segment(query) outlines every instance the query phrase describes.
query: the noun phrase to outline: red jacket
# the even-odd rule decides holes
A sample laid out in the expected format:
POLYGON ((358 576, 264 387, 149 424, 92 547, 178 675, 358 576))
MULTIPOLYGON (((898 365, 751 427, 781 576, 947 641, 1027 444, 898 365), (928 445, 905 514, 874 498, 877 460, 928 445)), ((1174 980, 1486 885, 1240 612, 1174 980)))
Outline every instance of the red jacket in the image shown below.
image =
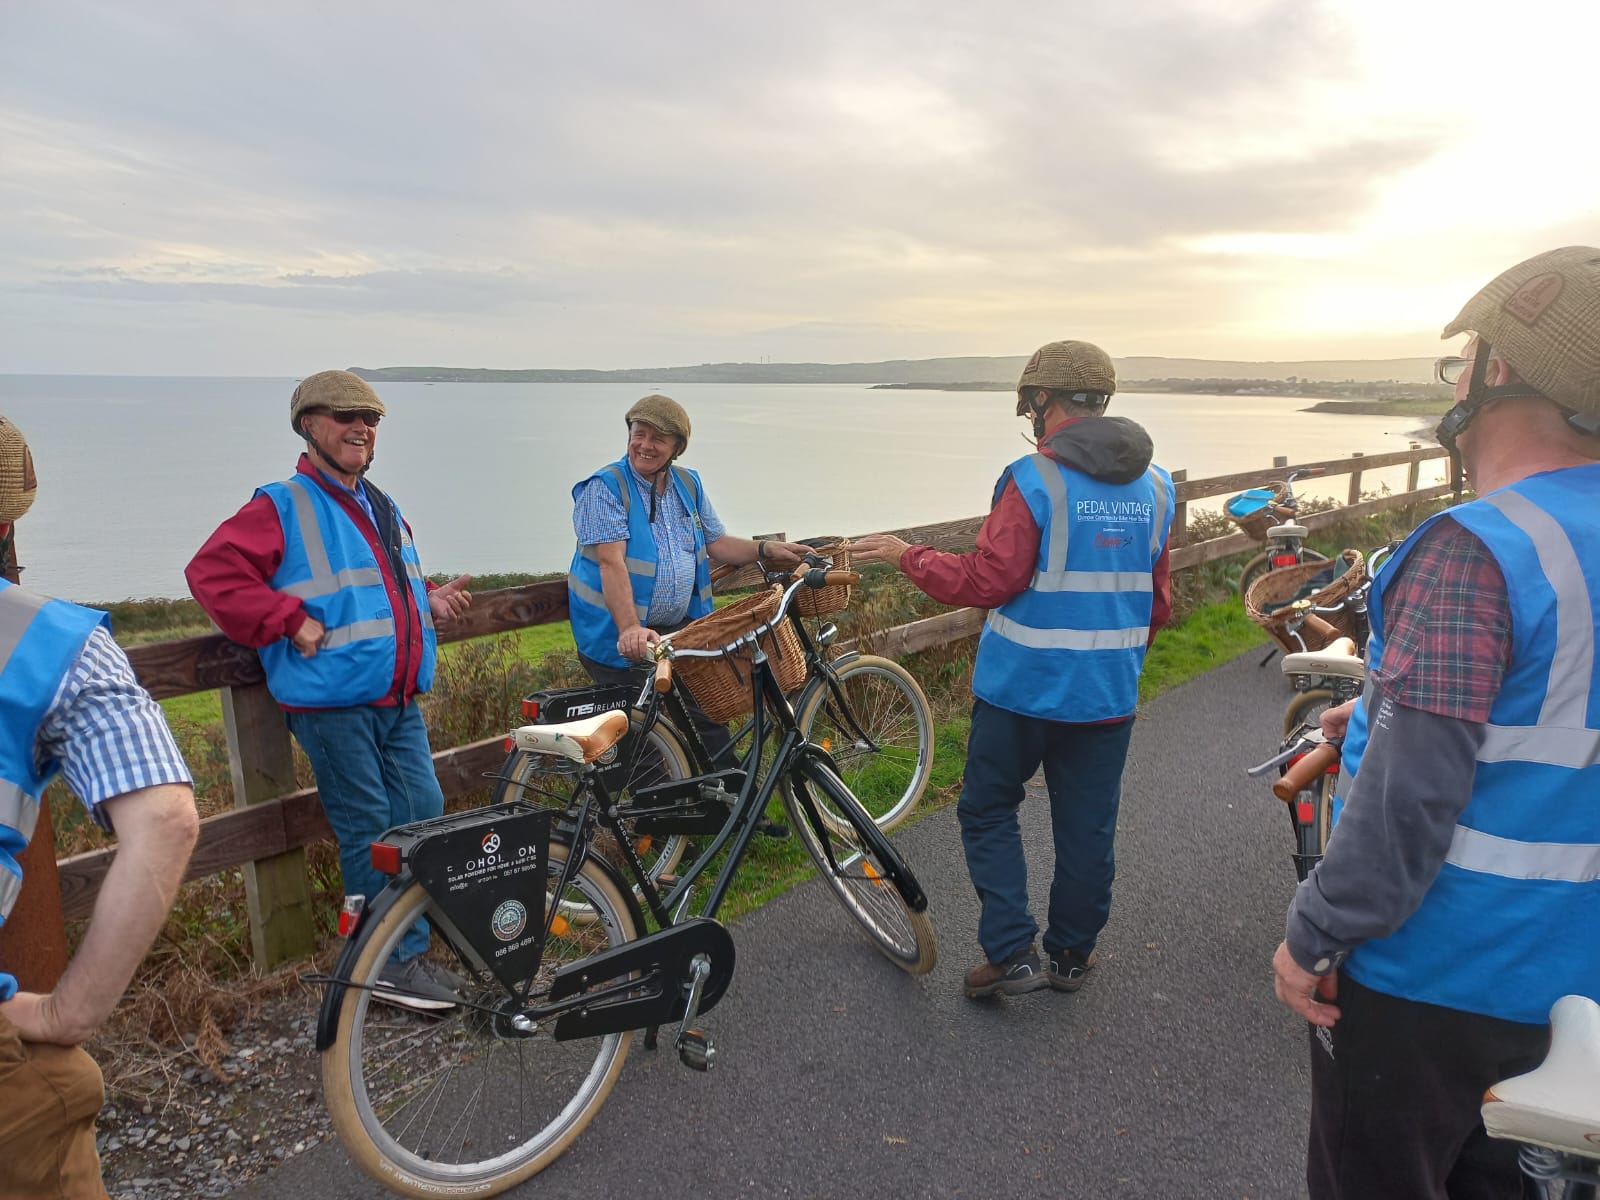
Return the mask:
MULTIPOLYGON (((1009 480, 980 529, 974 551, 960 554, 942 551, 927 545, 910 546, 901 556, 899 567, 921 591, 943 604, 993 609, 1024 591, 1037 567, 1040 531, 1027 504, 1014 482, 1009 480)), ((1153 606, 1149 638, 1153 641, 1156 632, 1167 623, 1171 614, 1170 538, 1153 569, 1153 606)), ((1077 418, 1067 418, 1045 431, 1048 436, 1077 418)), ((1038 444, 1039 451, 1053 458, 1042 437, 1038 444)))
MULTIPOLYGON (((218 527, 186 567, 185 576, 194 598, 228 638, 256 649, 282 638, 293 637, 309 616, 298 598, 273 590, 268 582, 281 565, 285 546, 283 530, 271 498, 259 493, 218 527)), ((393 706, 414 696, 423 653, 420 617, 410 588, 397 581, 373 521, 352 497, 329 481, 311 462, 306 454, 301 454, 296 469, 334 497, 367 541, 378 564, 395 614, 409 612, 412 620, 395 625, 411 631, 407 654, 397 656, 390 690, 373 704, 393 706)))

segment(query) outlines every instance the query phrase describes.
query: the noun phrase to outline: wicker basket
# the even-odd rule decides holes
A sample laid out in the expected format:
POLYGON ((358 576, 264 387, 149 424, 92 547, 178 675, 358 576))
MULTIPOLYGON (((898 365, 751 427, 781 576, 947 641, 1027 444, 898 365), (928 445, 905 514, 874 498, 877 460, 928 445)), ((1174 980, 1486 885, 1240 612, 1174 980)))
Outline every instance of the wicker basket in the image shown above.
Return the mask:
MULTIPOLYGON (((1292 615, 1288 603, 1296 598, 1307 582, 1333 565, 1326 561, 1309 561, 1269 571, 1251 584, 1244 598, 1245 609, 1250 618, 1262 627, 1288 652, 1319 649, 1338 636, 1347 636, 1360 642, 1361 633, 1354 613, 1346 607, 1332 613, 1316 614, 1334 628, 1333 635, 1321 636, 1308 628, 1299 633, 1305 642, 1304 648, 1287 631, 1288 618, 1292 615)), ((1339 604, 1365 580, 1365 558, 1359 550, 1345 549, 1339 558, 1347 568, 1330 583, 1308 596, 1314 605, 1321 607, 1339 604)))
MULTIPOLYGON (((851 593, 850 585, 831 584, 819 589, 804 587, 798 591, 792 602, 793 609, 804 617, 821 617, 843 611, 848 607, 851 593)), ((851 561, 847 540, 840 538, 816 539, 809 543, 816 553, 831 560, 832 569, 849 569, 851 561)))
MULTIPOLYGON (((1281 506, 1288 493, 1288 485, 1281 481, 1268 484, 1265 488, 1252 490, 1269 491, 1273 494, 1270 501, 1255 511, 1243 516, 1235 516, 1227 506, 1224 510, 1230 519, 1243 531, 1259 542, 1265 542, 1270 528, 1280 523, 1285 514, 1281 506)), ((1234 497, 1229 501, 1229 505, 1251 494, 1247 492, 1234 497)))
MULTIPOLYGON (((685 657, 674 661, 675 674, 700 706, 712 720, 726 721, 751 711, 752 700, 751 681, 753 650, 748 646, 718 658, 685 657)), ((783 589, 776 586, 732 602, 676 631, 669 640, 680 649, 715 649, 727 645, 745 633, 770 621, 780 605, 783 589)), ((787 620, 761 634, 758 640, 771 662, 781 689, 786 693, 796 690, 806 679, 806 666, 803 648, 793 626, 787 620)))

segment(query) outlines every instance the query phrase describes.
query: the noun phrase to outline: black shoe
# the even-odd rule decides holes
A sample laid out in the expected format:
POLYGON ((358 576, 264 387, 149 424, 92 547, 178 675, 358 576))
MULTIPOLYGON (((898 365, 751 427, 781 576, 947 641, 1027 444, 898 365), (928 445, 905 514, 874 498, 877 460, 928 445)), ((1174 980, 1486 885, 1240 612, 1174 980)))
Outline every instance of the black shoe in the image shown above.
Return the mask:
POLYGON ((1041 969, 1039 958, 1031 943, 1014 953, 1000 963, 984 962, 968 970, 964 978, 964 993, 969 998, 982 998, 996 994, 1019 995, 1047 986, 1049 981, 1041 969))
POLYGON ((1096 964, 1096 952, 1092 949, 1086 958, 1070 950, 1048 952, 1048 981, 1051 988, 1061 991, 1074 992, 1082 987, 1086 975, 1096 964))
POLYGON ((770 818, 764 817, 757 821, 756 829, 758 833, 777 840, 787 839, 790 835, 790 829, 788 825, 770 818))

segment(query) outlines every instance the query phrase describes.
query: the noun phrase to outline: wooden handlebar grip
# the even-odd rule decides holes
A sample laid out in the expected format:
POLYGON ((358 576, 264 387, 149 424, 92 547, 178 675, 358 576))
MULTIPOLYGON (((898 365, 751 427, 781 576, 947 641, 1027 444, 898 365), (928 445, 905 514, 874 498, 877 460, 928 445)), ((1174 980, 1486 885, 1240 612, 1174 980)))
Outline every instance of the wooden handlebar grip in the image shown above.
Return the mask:
POLYGON ((654 676, 654 688, 657 693, 665 693, 671 690, 672 682, 672 663, 670 659, 662 658, 656 664, 654 676))
POLYGON ((1286 802, 1292 802, 1297 794, 1309 786, 1339 760, 1340 750, 1338 744, 1326 742, 1319 745, 1289 766, 1286 772, 1272 787, 1273 795, 1286 802))
POLYGON ((1316 614, 1307 612, 1302 627, 1302 633, 1315 634, 1322 638, 1325 644, 1339 636, 1339 631, 1328 622, 1316 614))
POLYGON ((825 580, 828 585, 854 585, 859 583, 861 579, 860 573, 852 570, 842 569, 830 569, 825 576, 825 580))

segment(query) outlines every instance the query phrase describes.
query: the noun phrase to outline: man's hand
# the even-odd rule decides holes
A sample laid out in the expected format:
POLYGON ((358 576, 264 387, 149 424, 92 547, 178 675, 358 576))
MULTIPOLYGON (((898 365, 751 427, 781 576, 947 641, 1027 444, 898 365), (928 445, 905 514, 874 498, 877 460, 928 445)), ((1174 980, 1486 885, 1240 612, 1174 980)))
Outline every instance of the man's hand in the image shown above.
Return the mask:
POLYGON ((431 612, 436 619, 449 619, 458 616, 470 606, 472 599, 471 591, 465 590, 473 577, 469 574, 463 574, 428 593, 428 601, 431 612))
POLYGON ((1286 942, 1281 942, 1273 958, 1276 997, 1289 1008, 1314 1025, 1331 1027, 1342 1015, 1337 1007, 1324 1001, 1335 1000, 1337 992, 1337 978, 1335 973, 1319 976, 1306 971, 1295 962, 1288 949, 1286 942))
POLYGON ((1326 710, 1320 715, 1320 727, 1324 736, 1329 739, 1337 739, 1345 736, 1350 719, 1358 700, 1351 700, 1326 710))
POLYGON ((761 561, 783 565, 800 562, 806 555, 814 552, 814 548, 804 544, 777 540, 768 539, 758 543, 758 551, 764 549, 766 555, 761 561))
POLYGON ((325 626, 314 617, 307 616, 304 622, 291 638, 293 645, 305 658, 314 657, 325 634, 325 626))
POLYGON ((0 1014, 16 1028, 22 1040, 26 1042, 77 1045, 91 1034, 94 1030, 68 1031, 62 1029, 55 1015, 55 1010, 49 995, 18 991, 10 1001, 0 1002, 0 1014))
POLYGON ((880 562, 888 564, 898 569, 900 559, 910 544, 892 534, 870 534, 850 541, 849 548, 852 565, 880 562))
POLYGON ((650 648, 661 639, 656 630, 640 625, 623 631, 618 638, 617 647, 618 651, 624 658, 637 661, 647 661, 650 656, 650 648))

